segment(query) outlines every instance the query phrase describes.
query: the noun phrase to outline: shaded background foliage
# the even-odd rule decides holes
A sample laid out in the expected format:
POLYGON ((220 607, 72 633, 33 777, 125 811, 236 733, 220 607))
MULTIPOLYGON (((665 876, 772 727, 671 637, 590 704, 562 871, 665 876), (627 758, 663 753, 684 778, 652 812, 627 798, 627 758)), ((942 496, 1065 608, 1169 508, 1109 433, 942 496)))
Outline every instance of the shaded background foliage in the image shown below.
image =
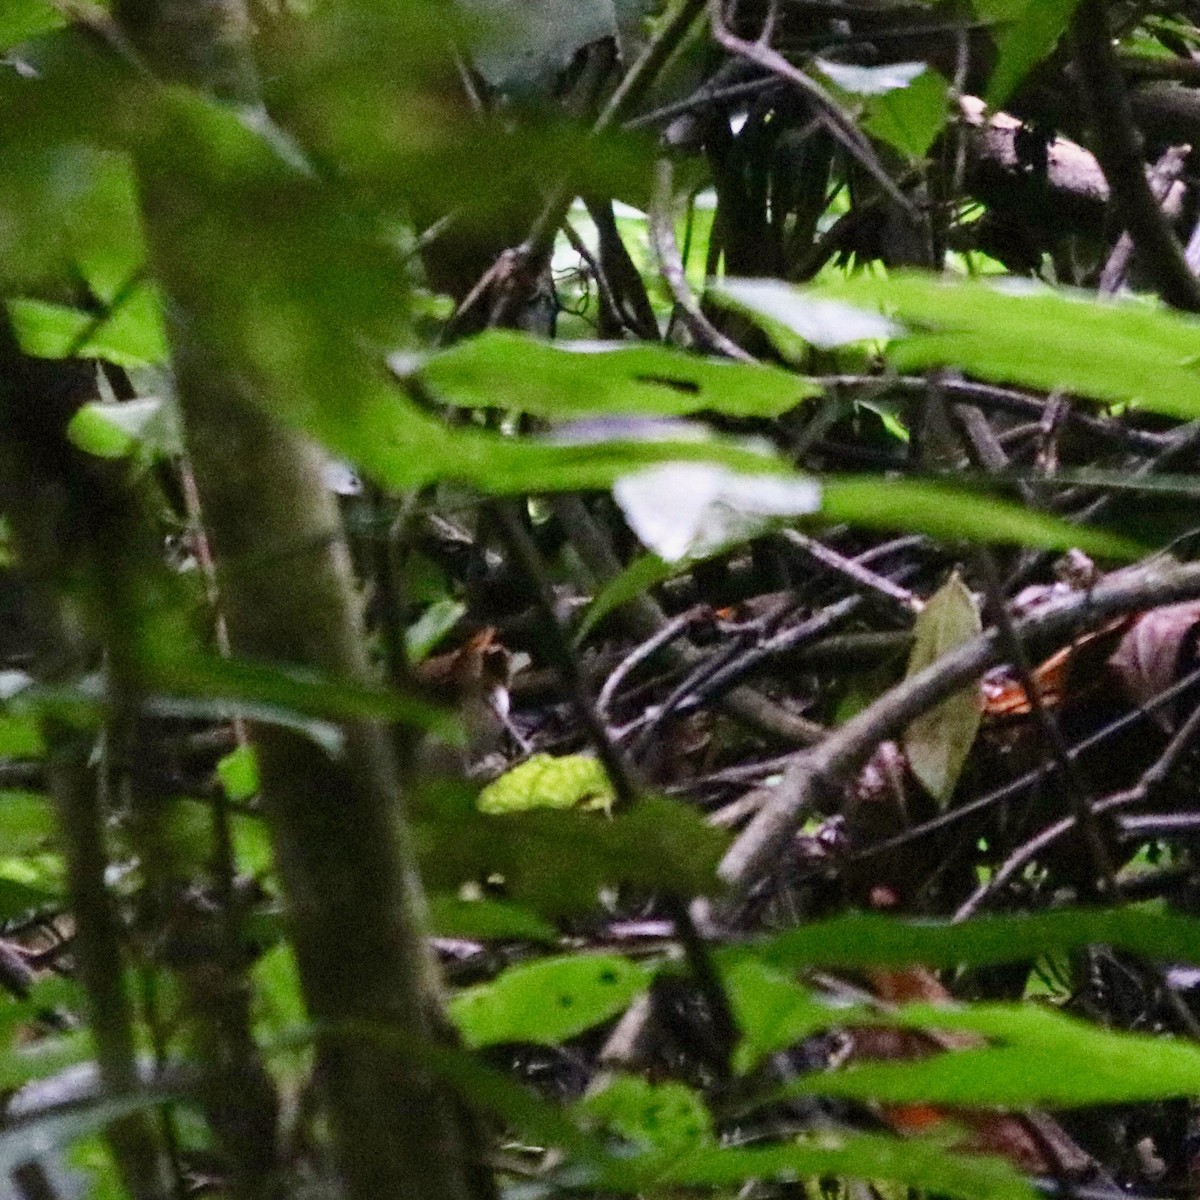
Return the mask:
POLYGON ((15 1195, 491 1195, 680 1190, 995 1197, 1192 1194, 1196 1115, 1195 657, 1200 571, 1191 560, 1197 438, 1197 67, 1195 5, 1091 0, 856 3, 585 0, 257 4, 132 0, 92 9, 10 0, 0 8, 0 512, 4 519, 0 639, 0 1074, 6 1097, 0 1170, 15 1195))

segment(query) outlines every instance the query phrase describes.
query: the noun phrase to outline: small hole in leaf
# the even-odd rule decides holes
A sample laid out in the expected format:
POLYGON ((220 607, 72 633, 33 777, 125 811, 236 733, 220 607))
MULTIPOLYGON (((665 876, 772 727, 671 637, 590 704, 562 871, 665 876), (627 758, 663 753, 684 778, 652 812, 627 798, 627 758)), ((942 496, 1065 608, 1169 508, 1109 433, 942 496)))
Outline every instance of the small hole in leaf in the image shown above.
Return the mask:
POLYGON ((698 394, 701 390, 700 385, 694 381, 651 374, 634 376, 635 382, 660 385, 676 391, 688 394, 698 394))

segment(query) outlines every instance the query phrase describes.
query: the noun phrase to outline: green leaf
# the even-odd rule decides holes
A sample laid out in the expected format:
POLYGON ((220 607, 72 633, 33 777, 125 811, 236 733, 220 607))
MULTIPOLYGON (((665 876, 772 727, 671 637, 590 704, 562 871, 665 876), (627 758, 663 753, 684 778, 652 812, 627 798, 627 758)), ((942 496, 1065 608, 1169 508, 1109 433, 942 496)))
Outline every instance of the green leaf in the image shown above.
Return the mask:
POLYGON ((1065 550, 1077 547, 1094 556, 1130 559, 1140 557, 1145 548, 1109 531, 1075 525, 1059 517, 978 492, 940 482, 866 476, 830 477, 823 481, 822 515, 861 526, 922 532, 943 540, 961 539, 1019 544, 1034 547, 1065 550))
POLYGON ((39 793, 6 789, 0 791, 0 844, 5 854, 18 855, 42 848, 55 832, 55 822, 53 806, 49 797, 39 793))
POLYGON ((7 302, 8 312, 22 349, 32 355, 49 358, 79 356, 103 359, 121 367, 134 367, 164 363, 167 357, 167 347, 157 293, 150 284, 140 284, 106 314, 91 314, 68 307, 32 299, 14 299, 7 302))
POLYGON ((406 629, 405 636, 406 653, 410 664, 416 665, 423 661, 451 631, 467 611, 467 605, 448 597, 444 597, 429 605, 415 622, 406 629))
POLYGON ((840 1071, 803 1076, 785 1089, 785 1093, 833 1095, 889 1103, 926 1103, 966 1106, 1071 1108, 1098 1104, 1137 1103, 1195 1094, 1200 1088, 1200 1048, 1192 1043, 1101 1028, 1034 1004, 947 1006, 909 1004, 872 1023, 977 1034, 998 1041, 997 1045, 948 1051, 920 1061, 854 1064, 840 1071))
POLYGON ((478 800, 479 812, 490 814, 514 813, 538 809, 569 809, 577 807, 610 811, 616 797, 602 765, 593 756, 581 754, 557 756, 541 753, 510 769, 483 789, 478 800))
POLYGON ((611 1078, 601 1090, 590 1094, 575 1105, 575 1112, 582 1118, 600 1122, 626 1140, 643 1148, 687 1150, 713 1141, 712 1118, 700 1094, 693 1089, 674 1081, 652 1083, 639 1076, 621 1073, 611 1078))
POLYGON ((789 1144, 753 1147, 688 1147, 684 1153, 674 1151, 609 1161, 599 1173, 598 1183, 623 1191, 637 1190, 656 1193, 668 1188, 716 1188, 727 1194, 741 1184, 757 1179, 821 1177, 832 1176, 892 1182, 940 1195, 971 1200, 1032 1200, 1038 1193, 1015 1168, 1003 1160, 980 1155, 958 1155, 932 1143, 873 1135, 828 1132, 804 1137, 789 1144))
POLYGON ((1006 102, 1016 87, 1035 64, 1051 53, 1066 30, 1078 0, 973 0, 976 13, 981 20, 995 22, 997 57, 985 98, 990 107, 999 107, 1006 102))
POLYGON ((226 795, 231 801, 246 801, 258 794, 260 786, 257 757, 253 747, 244 743, 222 757, 217 764, 217 776, 226 795))
POLYGON ((557 932, 553 926, 532 912, 517 905, 491 900, 466 900, 453 895, 437 894, 429 898, 430 922, 435 934, 445 937, 487 940, 493 939, 508 940, 519 939, 551 944, 557 941, 557 932))
MULTIPOLYGON (((980 917, 959 924, 903 921, 876 914, 854 914, 799 927, 763 940, 744 951, 777 970, 793 973, 810 967, 885 967, 921 963, 932 969, 991 965, 1066 953, 1099 943, 1148 958, 1200 964, 1200 919, 1134 908, 1113 909, 1068 909, 1034 914, 980 917)), ((741 951, 729 952, 729 961, 736 961, 741 951)))
POLYGON ((874 137, 886 143, 909 159, 914 161, 923 159, 944 127, 947 119, 951 85, 940 74, 931 70, 918 76, 906 88, 871 97, 860 120, 863 129, 874 137))
POLYGON ((493 981, 462 990, 450 999, 449 1011, 466 1044, 473 1048, 507 1042, 526 1042, 545 1045, 558 1044, 619 1014, 649 985, 653 972, 618 956, 583 954, 545 959, 505 970, 493 981))
POLYGON ((441 401, 464 407, 500 407, 556 420, 616 414, 669 417, 680 417, 706 410, 731 416, 774 417, 793 408, 820 389, 781 368, 708 358, 658 345, 592 342, 552 343, 511 331, 495 330, 464 341, 425 362, 419 375, 441 401))
POLYGON ((700 814, 684 804, 653 796, 641 800, 628 811, 603 820, 590 812, 542 810, 490 816, 479 813, 469 788, 458 794, 427 794, 416 824, 423 876, 432 889, 452 892, 467 884, 498 875, 504 880, 505 897, 550 918, 588 910, 596 904, 601 889, 625 884, 644 890, 670 890, 682 895, 715 895, 720 889, 715 870, 729 842, 729 835, 705 822, 700 814))
POLYGON ((1197 365, 1200 320, 1136 300, 1100 300, 1066 289, 1055 290, 1017 280, 976 280, 901 271, 881 280, 861 275, 846 281, 830 281, 807 291, 814 297, 886 312, 909 327, 888 349, 888 360, 899 372, 949 365, 985 380, 1018 384, 1048 392, 1059 390, 1112 403, 1132 403, 1143 409, 1183 419, 1200 418, 1200 369, 1197 365), (1156 365, 1152 374, 1145 371, 1147 361, 1156 365))
POLYGON ((777 968, 748 954, 726 958, 720 975, 736 1018, 740 1034, 733 1061, 735 1071, 746 1073, 768 1056, 834 1024, 847 1022, 851 1018, 844 1005, 836 1010, 816 992, 798 983, 794 973, 777 968))
POLYGON ((334 679, 314 671, 230 660, 200 650, 162 646, 143 663, 149 678, 156 688, 170 695, 213 701, 228 706, 255 704, 306 717, 341 719, 374 719, 411 723, 450 741, 461 740, 461 729, 453 714, 423 698, 388 689, 370 687, 334 679))
POLYGON ((45 755, 46 749, 37 718, 32 713, 22 712, 0 713, 0 758, 40 758, 45 755))
MULTIPOLYGON (((947 805, 971 750, 982 719, 982 693, 980 683, 975 683, 950 697, 911 723, 904 732, 902 744, 910 766, 920 782, 943 808, 947 805)), ((927 602, 914 624, 914 638, 905 678, 910 678, 935 663, 950 651, 975 638, 982 632, 982 621, 973 597, 956 572, 927 602)))
POLYGON ((61 27, 66 22, 63 14, 45 0, 6 0, 0 12, 0 51, 5 51, 33 37, 61 27))
POLYGON ((174 407, 170 402, 156 397, 146 397, 117 403, 90 402, 83 405, 70 421, 67 431, 69 437, 80 449, 97 456, 107 458, 125 457, 143 448, 151 458, 179 456, 183 451, 182 434, 174 407))
POLYGON ((653 587, 671 577, 682 568, 679 564, 669 564, 657 555, 648 553, 637 556, 633 561, 603 587, 584 611, 574 635, 575 645, 581 644, 592 630, 608 615, 634 598, 647 592, 653 587))

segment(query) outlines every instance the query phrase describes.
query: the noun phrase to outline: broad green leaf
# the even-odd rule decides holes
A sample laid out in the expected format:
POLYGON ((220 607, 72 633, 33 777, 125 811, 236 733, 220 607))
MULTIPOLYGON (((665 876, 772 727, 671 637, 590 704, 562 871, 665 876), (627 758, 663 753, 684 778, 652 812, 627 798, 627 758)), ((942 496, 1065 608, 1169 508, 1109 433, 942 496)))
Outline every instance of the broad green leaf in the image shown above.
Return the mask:
POLYGON ((55 825, 53 806, 49 797, 40 793, 6 789, 0 791, 0 845, 6 855, 17 855, 41 848, 54 833, 55 825))
POLYGON ((0 51, 5 51, 28 39, 60 27, 66 22, 63 13, 46 0, 6 0, 0 11, 0 51))
POLYGON ((311 670, 267 665, 226 659, 203 651, 163 647, 160 653, 148 658, 144 665, 151 683, 169 696, 208 700, 234 707, 255 704, 303 716, 343 720, 364 718, 403 722, 418 725, 446 740, 459 740, 462 735, 456 718, 450 712, 415 695, 336 680, 311 670))
POLYGON ((801 926, 727 955, 730 962, 743 952, 780 971, 793 972, 812 967, 886 967, 919 963, 932 969, 988 965, 1062 954, 1098 943, 1152 959, 1200 964, 1200 919, 1129 907, 1118 909, 1067 909, 1027 915, 988 916, 957 924, 898 920, 876 914, 854 914, 801 926))
MULTIPOLYGON (((88 132, 81 122, 72 122, 71 128, 62 130, 66 144, 55 145, 52 138, 9 145, 0 179, 0 277, 11 294, 72 294, 82 281, 103 306, 111 305, 142 269, 145 257, 137 201, 129 163, 124 157, 81 142, 88 132)), ((11 117, 0 135, 0 145, 21 133, 30 134, 48 124, 48 108, 62 100, 61 94, 40 97, 48 103, 28 105, 22 128, 19 101, 27 88, 37 94, 41 80, 21 80, 14 70, 0 77, 0 104, 11 117)), ((102 95, 92 100, 103 104, 102 95)))
POLYGON ((1045 391, 1060 390, 1113 403, 1133 403, 1140 408, 1184 419, 1200 418, 1199 320, 1140 301, 1100 300, 1066 289, 1055 290, 1017 280, 976 280, 911 272, 878 279, 863 277, 825 283, 806 292, 816 298, 858 306, 874 314, 880 310, 909 327, 888 349, 888 361, 900 372, 948 365, 985 380, 1013 383, 1045 391), (1153 362, 1155 371, 1147 373, 1145 363, 1153 362))
POLYGON ((998 107, 1006 102, 1016 87, 1035 64, 1052 52, 1066 29, 1078 0, 974 0, 975 12, 981 20, 996 22, 997 58, 985 97, 989 106, 998 107))
POLYGON ((92 402, 83 405, 71 419, 67 432, 72 441, 83 450, 99 457, 114 458, 126 457, 142 449, 152 458, 177 456, 183 452, 182 435, 174 405, 158 397, 145 397, 115 404, 92 402))
POLYGON ((821 504, 821 485, 815 480, 797 475, 743 474, 719 465, 695 463, 667 463, 624 476, 613 485, 613 494, 627 521, 644 545, 668 563, 705 556, 764 533, 778 521, 817 512, 821 504))
POLYGON ((451 631, 467 611, 466 605, 448 597, 444 597, 429 605, 417 620, 405 630, 405 647, 409 662, 414 665, 424 661, 437 646, 451 631))
POLYGON ((246 801, 257 795, 260 785, 257 757, 253 747, 247 744, 237 747, 222 757, 217 764, 217 776, 227 797, 235 801, 246 801))
POLYGON ((670 1188, 716 1188, 726 1194, 749 1180, 836 1176, 890 1182, 961 1200, 1032 1200, 1039 1193, 1009 1162, 987 1156, 956 1154, 933 1143, 874 1135, 827 1132, 803 1137, 789 1144, 748 1147, 689 1147, 685 1153, 670 1151, 608 1162, 600 1173, 599 1183, 623 1191, 637 1190, 654 1193, 670 1188))
POLYGON ((1069 1108, 1099 1104, 1136 1103, 1192 1095, 1200 1090, 1200 1048, 1193 1043, 1154 1036, 1108 1030, 1035 1004, 943 1006, 919 1004, 905 1006, 873 1023, 978 1034, 997 1043, 976 1049, 951 1050, 917 1062, 853 1064, 840 1071, 803 1076, 785 1089, 788 1094, 822 1094, 873 1100, 885 1103, 926 1103, 968 1106, 1069 1108))
POLYGON ((729 843, 729 835, 707 824, 699 813, 683 804, 656 797, 643 798, 629 810, 604 821, 591 812, 542 810, 488 816, 477 812, 474 794, 467 790, 460 794, 425 795, 425 808, 417 815, 416 828, 423 875, 431 889, 449 892, 492 875, 503 878, 505 897, 548 918, 579 913, 595 906, 601 889, 626 884, 643 890, 672 891, 681 895, 716 895, 720 890, 715 869, 729 843))
POLYGON ((886 143, 910 160, 923 159, 944 127, 947 119, 950 90, 948 82, 937 72, 930 70, 916 77, 907 87, 872 97, 867 104, 861 120, 862 128, 874 137, 886 143))
MULTIPOLYGON (((953 695, 911 723, 903 733, 902 744, 910 766, 920 782, 943 808, 949 801, 972 747, 982 719, 982 686, 976 683, 953 695)), ((974 598, 956 573, 928 601, 914 623, 914 639, 905 676, 910 677, 932 665, 949 652, 982 633, 982 621, 974 598)))
POLYGON ((510 331, 494 330, 469 339, 429 359, 420 369, 420 376, 441 401, 464 407, 498 407, 521 411, 553 420, 616 414, 679 417, 707 410, 731 416, 775 417, 819 392, 812 384, 778 367, 738 363, 696 355, 659 345, 592 342, 552 343, 510 331))
MULTIPOLYGON (((204 212, 206 220, 170 222, 173 297, 198 342, 220 348, 228 371, 254 381, 256 399, 385 486, 401 490, 441 481, 461 481, 500 493, 600 488, 645 464, 671 460, 725 462, 752 471, 778 471, 783 464, 767 455, 722 440, 642 442, 636 436, 565 445, 504 435, 475 427, 451 428, 407 396, 381 369, 387 352, 406 340, 410 282, 379 212, 356 205, 352 195, 325 182, 277 126, 181 89, 147 89, 75 38, 51 38, 34 80, 0 90, 0 102, 13 101, 10 125, 47 109, 47 125, 62 136, 88 136, 132 151, 155 184, 154 203, 166 213, 204 212)), ((411 140, 412 123, 396 122, 392 113, 387 126, 411 140)), ((806 386, 780 373, 798 401, 806 386)), ((688 369, 724 371, 726 366, 696 363, 688 369)), ((6 125, 0 143, 11 145, 14 135, 6 125)), ((496 163, 495 144, 488 143, 487 161, 496 163)), ((423 125, 420 140, 428 145, 431 132, 423 125)), ((604 157, 591 145, 584 157, 604 157)), ((673 391, 653 383, 645 391, 673 391)), ((578 130, 570 131, 578 157, 578 130)), ((538 376, 525 368, 525 383, 538 376)))
POLYGON ((983 493, 941 482, 871 476, 834 477, 823 479, 822 515, 864 527, 906 530, 928 534, 939 539, 1012 543, 1047 549, 1080 548, 1095 556, 1132 559, 1145 552, 1138 544, 1109 531, 1072 524, 1061 518, 983 493))
POLYGON ((695 1090, 675 1081, 653 1083, 639 1076, 621 1073, 612 1077, 604 1088, 587 1096, 575 1105, 575 1112, 582 1118, 600 1122, 626 1140, 643 1148, 689 1150, 713 1141, 712 1119, 701 1095, 695 1090))
POLYGON ((569 809, 577 807, 610 811, 616 797, 602 765, 593 756, 580 754, 560 756, 538 753, 504 773, 481 791, 478 801, 479 812, 493 815, 543 809, 569 809))
POLYGON ((643 554, 638 556, 616 576, 602 588, 583 613, 574 636, 576 645, 581 644, 592 630, 609 614, 636 597, 647 592, 653 587, 671 577, 680 569, 680 564, 669 564, 655 554, 643 554))
POLYGON ((151 285, 143 284, 134 288, 107 313, 95 315, 64 306, 31 299, 15 299, 7 302, 8 312, 22 349, 32 355, 49 358, 76 356, 99 358, 122 367, 134 367, 164 363, 167 357, 167 346, 157 294, 151 285))
POLYGON ((746 954, 730 959, 724 964, 721 977, 738 1025, 740 1035, 733 1062, 736 1071, 749 1071, 771 1053, 786 1048, 807 1037, 849 1019, 845 1006, 836 1009, 816 992, 797 982, 796 975, 746 954))
POLYGON ((557 932, 553 926, 532 912, 514 904, 490 900, 468 900, 445 894, 436 894, 429 898, 430 924, 436 934, 445 937, 487 940, 492 939, 519 939, 551 944, 557 941, 557 932))
POLYGON ((46 750, 37 719, 33 714, 26 712, 7 712, 0 715, 0 758, 42 758, 46 750))
POLYGON ((653 972, 616 955, 581 954, 544 959, 530 964, 508 968, 493 981, 462 990, 450 999, 449 1011, 466 1044, 474 1048, 506 1042, 526 1042, 547 1045, 556 1045, 619 1014, 649 985, 653 972))

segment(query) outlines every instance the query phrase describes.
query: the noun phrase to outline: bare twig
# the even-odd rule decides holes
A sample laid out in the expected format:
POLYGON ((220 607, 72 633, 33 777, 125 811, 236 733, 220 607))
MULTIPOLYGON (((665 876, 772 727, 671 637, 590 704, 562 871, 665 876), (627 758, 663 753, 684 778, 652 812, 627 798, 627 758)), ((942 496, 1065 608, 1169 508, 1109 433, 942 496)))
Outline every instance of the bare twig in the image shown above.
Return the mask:
POLYGON ((657 166, 655 190, 649 220, 651 241, 661 273, 697 348, 704 351, 719 353, 738 361, 751 363, 757 360, 718 329, 704 313, 687 280, 684 266, 675 236, 674 221, 673 167, 669 158, 661 158, 657 166))
MULTIPOLYGON (((1003 660, 1006 642, 1000 631, 993 629, 946 655, 921 672, 893 688, 830 735, 815 749, 797 756, 773 792, 772 798, 724 857, 719 874, 736 892, 743 893, 762 876, 795 829, 798 816, 824 801, 837 801, 842 789, 864 765, 877 745, 1003 660)), ((1200 596, 1200 564, 1177 565, 1161 559, 1142 568, 1120 573, 1091 592, 1079 594, 1050 605, 1014 624, 1018 634, 1025 642, 1064 636, 1118 614, 1200 596)))
POLYGON ((909 200, 900 190, 884 168, 869 142, 826 90, 763 40, 749 42, 737 36, 726 23, 721 0, 708 0, 711 27, 714 39, 727 52, 743 58, 793 84, 816 103, 826 120, 827 127, 837 140, 880 186, 885 193, 912 219, 917 219, 917 213, 909 200))
POLYGON ((1075 61, 1090 120, 1097 156, 1110 187, 1113 204, 1143 263, 1162 296, 1172 306, 1189 311, 1200 311, 1200 288, 1147 180, 1141 143, 1112 43, 1105 0, 1081 0, 1075 11, 1072 28, 1075 61))

